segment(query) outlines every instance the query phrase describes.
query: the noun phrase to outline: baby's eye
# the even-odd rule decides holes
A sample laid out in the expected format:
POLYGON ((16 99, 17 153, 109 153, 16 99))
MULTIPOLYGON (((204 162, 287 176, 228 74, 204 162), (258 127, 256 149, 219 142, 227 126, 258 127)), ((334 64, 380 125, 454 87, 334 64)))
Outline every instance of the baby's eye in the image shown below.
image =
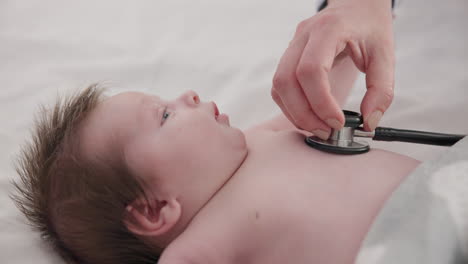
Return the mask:
POLYGON ((169 118, 170 114, 170 112, 166 109, 168 108, 166 108, 163 113, 162 116, 162 122, 163 122, 169 118))

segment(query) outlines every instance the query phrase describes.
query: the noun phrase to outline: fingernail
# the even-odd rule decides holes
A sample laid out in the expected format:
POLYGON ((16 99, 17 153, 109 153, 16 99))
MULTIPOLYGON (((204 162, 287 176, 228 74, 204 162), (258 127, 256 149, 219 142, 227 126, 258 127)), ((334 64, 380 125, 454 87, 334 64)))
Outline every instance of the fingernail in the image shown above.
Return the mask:
POLYGON ((339 129, 343 126, 341 124, 337 119, 331 118, 330 118, 326 120, 326 123, 331 127, 338 130, 339 129))
POLYGON ((369 116, 368 121, 368 125, 371 131, 375 130, 383 114, 382 112, 377 110, 378 111, 375 111, 369 116))
POLYGON ((319 129, 317 129, 312 131, 313 134, 321 139, 325 140, 328 139, 329 135, 329 132, 319 129))

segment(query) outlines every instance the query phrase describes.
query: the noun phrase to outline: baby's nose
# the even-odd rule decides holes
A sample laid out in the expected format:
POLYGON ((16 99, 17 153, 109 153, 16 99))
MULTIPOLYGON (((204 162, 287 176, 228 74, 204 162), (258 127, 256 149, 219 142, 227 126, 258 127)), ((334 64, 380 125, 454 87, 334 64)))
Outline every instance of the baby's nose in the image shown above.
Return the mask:
POLYGON ((181 99, 186 103, 189 105, 194 106, 198 105, 200 103, 200 99, 197 93, 191 90, 189 90, 182 95, 180 99, 181 99))

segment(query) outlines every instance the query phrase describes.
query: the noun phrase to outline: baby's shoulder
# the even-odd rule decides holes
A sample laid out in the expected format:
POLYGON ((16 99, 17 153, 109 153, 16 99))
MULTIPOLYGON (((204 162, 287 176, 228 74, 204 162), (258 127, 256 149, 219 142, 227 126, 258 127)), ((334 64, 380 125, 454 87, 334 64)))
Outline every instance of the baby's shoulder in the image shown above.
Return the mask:
POLYGON ((280 140, 282 137, 283 139, 301 137, 302 139, 313 134, 293 128, 277 129, 271 129, 267 127, 260 126, 258 127, 253 127, 243 131, 248 141, 256 142, 263 141, 280 140))
POLYGON ((262 127, 254 127, 244 131, 244 134, 246 138, 248 144, 251 148, 253 145, 257 145, 262 143, 266 143, 277 140, 279 138, 284 136, 284 135, 292 132, 292 130, 276 130, 266 129, 262 127))
POLYGON ((157 264, 200 264, 204 263, 199 258, 189 246, 184 243, 179 240, 181 239, 177 239, 170 244, 163 252, 157 264))
POLYGON ((224 261, 225 257, 222 253, 229 251, 230 245, 233 243, 227 243, 226 239, 219 239, 219 236, 212 234, 223 233, 216 229, 212 229, 212 223, 202 217, 196 221, 197 223, 189 225, 182 234, 181 234, 168 245, 164 250, 157 264, 208 264, 227 263, 224 261), (217 245, 218 251, 213 251, 212 245, 217 245), (203 244, 199 242, 203 240, 203 244))

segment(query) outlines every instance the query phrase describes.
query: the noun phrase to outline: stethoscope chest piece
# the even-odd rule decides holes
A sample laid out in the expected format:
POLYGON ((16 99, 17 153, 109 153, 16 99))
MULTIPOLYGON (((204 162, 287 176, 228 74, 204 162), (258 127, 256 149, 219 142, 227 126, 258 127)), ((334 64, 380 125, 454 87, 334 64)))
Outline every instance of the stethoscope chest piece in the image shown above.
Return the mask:
POLYGON ((361 154, 369 151, 370 149, 368 142, 344 141, 340 141, 328 139, 329 140, 323 140, 319 138, 314 136, 310 136, 305 139, 305 142, 310 146, 316 149, 331 153, 340 154, 361 154))
POLYGON ((361 114, 351 111, 343 110, 346 119, 344 127, 340 130, 332 130, 332 133, 329 139, 323 140, 317 137, 313 136, 308 137, 304 140, 309 146, 319 150, 336 154, 361 154, 369 151, 370 149, 368 142, 354 141, 354 137, 355 129, 361 125, 363 121, 361 114))

